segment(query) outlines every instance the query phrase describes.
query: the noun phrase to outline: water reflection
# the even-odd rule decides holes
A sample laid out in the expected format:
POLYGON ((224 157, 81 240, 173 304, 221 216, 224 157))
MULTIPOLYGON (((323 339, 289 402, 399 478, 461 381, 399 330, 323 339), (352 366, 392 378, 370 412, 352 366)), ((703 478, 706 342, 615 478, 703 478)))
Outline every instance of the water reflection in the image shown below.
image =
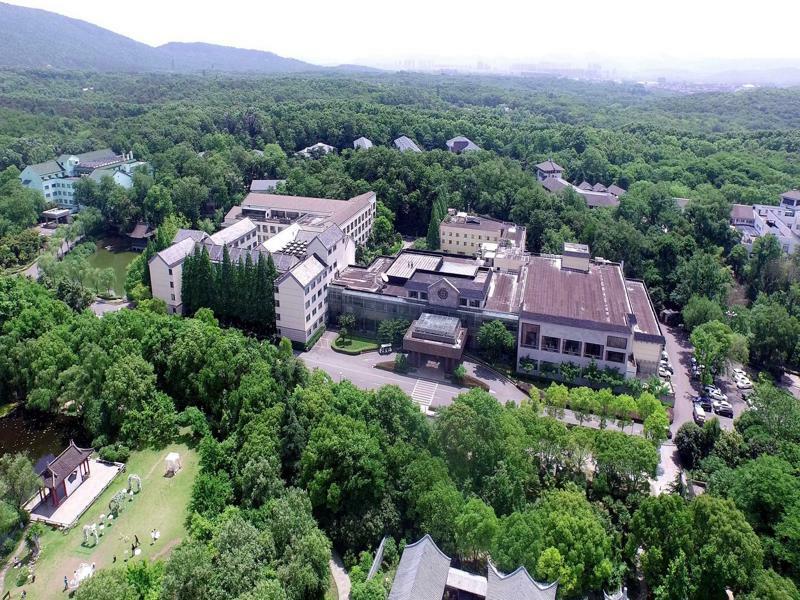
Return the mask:
POLYGON ((9 415, 0 419, 0 454, 11 452, 26 452, 34 461, 47 454, 52 454, 56 455, 64 449, 70 439, 74 439, 76 444, 86 446, 89 442, 75 419, 57 415, 43 415, 26 411, 22 409, 18 409, 9 415))

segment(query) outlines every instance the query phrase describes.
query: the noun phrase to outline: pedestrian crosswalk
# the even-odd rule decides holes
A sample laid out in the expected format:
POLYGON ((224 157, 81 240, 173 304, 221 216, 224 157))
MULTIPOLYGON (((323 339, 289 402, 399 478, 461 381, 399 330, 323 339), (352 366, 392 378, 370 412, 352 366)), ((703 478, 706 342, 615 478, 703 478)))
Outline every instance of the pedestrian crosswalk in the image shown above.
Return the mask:
POLYGON ((417 380, 411 395, 411 398, 422 407, 430 407, 439 384, 433 382, 422 380, 417 380))

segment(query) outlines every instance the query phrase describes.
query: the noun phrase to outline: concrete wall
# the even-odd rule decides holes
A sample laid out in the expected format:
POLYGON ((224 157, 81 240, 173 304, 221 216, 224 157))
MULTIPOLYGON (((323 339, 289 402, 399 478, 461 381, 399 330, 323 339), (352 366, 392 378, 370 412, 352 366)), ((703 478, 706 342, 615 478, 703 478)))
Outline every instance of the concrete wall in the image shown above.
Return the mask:
POLYGON ((440 226, 440 245, 443 252, 473 256, 480 250, 481 244, 486 243, 499 243, 500 237, 498 232, 483 231, 472 228, 464 228, 457 225, 443 222, 440 226))
POLYGON ((638 340, 634 340, 633 345, 633 350, 634 354, 640 374, 649 374, 656 373, 661 356, 661 352, 664 345, 655 343, 638 340))
POLYGON ((568 362, 573 363, 581 367, 588 367, 593 361, 600 369, 609 368, 616 369, 625 375, 627 368, 627 363, 618 363, 605 360, 607 350, 623 352, 627 355, 634 352, 633 343, 633 335, 611 331, 599 331, 525 319, 520 322, 518 337, 517 366, 522 359, 529 359, 559 364, 568 362), (529 348, 522 345, 522 332, 526 323, 539 325, 540 329, 538 344, 538 349, 529 348), (603 358, 599 360, 585 357, 583 344, 588 343, 603 345, 603 358), (564 343, 567 339, 581 342, 581 356, 563 353, 564 343), (552 337, 560 339, 559 352, 543 351, 543 337, 552 337), (607 337, 610 335, 627 339, 627 349, 622 349, 607 347, 607 337))
POLYGON ((326 294, 326 278, 316 284, 309 284, 306 291, 293 276, 287 276, 278 284, 276 294, 276 325, 281 335, 291 340, 304 343, 325 323, 327 307, 326 294))
POLYGON ((363 245, 368 240, 374 220, 376 211, 376 199, 373 197, 372 201, 363 209, 357 213, 350 219, 341 224, 340 227, 345 234, 351 236, 357 245, 363 245))
POLYGON ((159 257, 155 256, 149 263, 152 293, 154 298, 159 298, 167 303, 168 311, 172 314, 180 314, 182 310, 181 288, 182 284, 182 261, 171 268, 159 257))

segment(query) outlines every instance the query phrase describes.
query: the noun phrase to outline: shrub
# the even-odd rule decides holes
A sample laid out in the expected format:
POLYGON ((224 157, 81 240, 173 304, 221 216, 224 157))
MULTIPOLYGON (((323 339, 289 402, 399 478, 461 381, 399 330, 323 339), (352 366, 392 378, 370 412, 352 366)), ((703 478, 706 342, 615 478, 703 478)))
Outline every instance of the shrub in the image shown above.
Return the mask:
POLYGON ((453 371, 453 378, 456 383, 462 383, 466 377, 467 373, 466 369, 463 364, 459 364, 453 371))
POLYGON ((395 358, 395 371, 399 373, 407 373, 409 369, 408 359, 406 354, 398 353, 395 358))
POLYGON ((118 442, 114 444, 104 446, 100 449, 99 453, 100 459, 111 462, 127 462, 130 455, 130 449, 126 446, 118 442))

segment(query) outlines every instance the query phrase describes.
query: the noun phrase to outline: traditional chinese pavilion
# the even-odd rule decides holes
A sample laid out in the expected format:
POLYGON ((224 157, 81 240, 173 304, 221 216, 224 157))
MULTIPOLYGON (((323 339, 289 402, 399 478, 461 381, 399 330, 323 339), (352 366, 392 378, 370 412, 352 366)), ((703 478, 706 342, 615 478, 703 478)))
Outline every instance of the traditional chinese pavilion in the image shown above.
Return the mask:
POLYGON ((43 503, 49 498, 51 506, 57 506, 62 502, 90 476, 89 458, 95 449, 90 448, 86 449, 80 448, 71 440, 69 446, 56 457, 46 464, 39 473, 42 479, 39 491, 40 498, 43 503))

